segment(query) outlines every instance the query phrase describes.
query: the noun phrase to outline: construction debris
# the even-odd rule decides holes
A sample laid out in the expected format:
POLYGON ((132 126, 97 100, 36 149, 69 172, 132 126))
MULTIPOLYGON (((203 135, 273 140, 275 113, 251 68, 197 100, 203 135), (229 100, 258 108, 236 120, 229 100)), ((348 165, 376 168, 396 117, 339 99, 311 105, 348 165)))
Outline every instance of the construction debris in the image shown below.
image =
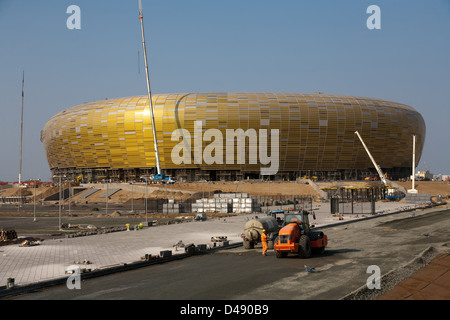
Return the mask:
POLYGON ((19 247, 28 247, 40 245, 40 241, 32 241, 27 240, 23 241, 20 245, 19 243, 19 247))
POLYGON ((196 254, 195 253, 196 249, 194 244, 192 242, 191 244, 185 245, 185 252, 190 255, 196 254))
POLYGON ((222 242, 227 241, 227 236, 214 236, 216 237, 211 237, 211 242, 222 242))
POLYGON ((183 240, 180 240, 175 244, 172 246, 175 247, 176 252, 178 249, 179 248, 184 248, 185 246, 183 242, 181 241, 183 240))
POLYGON ((309 272, 307 273, 314 271, 315 269, 315 267, 310 267, 306 265, 304 265, 304 266, 306 270, 306 272, 309 272))
POLYGON ((194 219, 194 220, 199 221, 204 221, 208 218, 207 217, 205 213, 198 213, 194 219))
POLYGON ((160 256, 163 258, 168 258, 172 256, 172 251, 168 250, 162 250, 164 251, 160 251, 160 256))
POLYGON ((145 256, 141 256, 140 259, 143 260, 150 261, 148 260, 153 260, 161 258, 161 256, 159 255, 145 254, 145 256))
POLYGON ((14 288, 14 284, 15 280, 14 278, 8 278, 7 281, 6 285, 6 289, 10 289, 14 288))
POLYGON ((223 246, 224 247, 229 245, 229 241, 227 240, 227 236, 217 236, 215 237, 211 237, 211 239, 212 247, 221 246, 223 246))
POLYGON ((86 259, 82 260, 84 261, 78 261, 73 263, 76 264, 83 264, 85 265, 92 264, 92 262, 86 259))
POLYGON ((15 230, 11 229, 12 230, 1 230, 0 233, 0 241, 5 241, 17 239, 17 234, 15 230))

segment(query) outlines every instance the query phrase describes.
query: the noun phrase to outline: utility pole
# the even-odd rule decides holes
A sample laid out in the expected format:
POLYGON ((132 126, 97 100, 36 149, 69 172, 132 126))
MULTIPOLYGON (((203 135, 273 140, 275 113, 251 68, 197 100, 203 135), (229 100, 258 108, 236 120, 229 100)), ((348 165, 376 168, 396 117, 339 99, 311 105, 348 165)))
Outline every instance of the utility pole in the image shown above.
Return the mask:
POLYGON ((161 170, 157 140, 155 124, 154 111, 153 107, 152 96, 150 86, 149 74, 147 61, 147 57, 144 32, 143 17, 142 2, 143 1, 139 0, 139 16, 141 28, 142 41, 143 47, 143 51, 145 67, 147 83, 147 87, 149 104, 152 126, 154 144, 155 154, 155 163, 156 161, 157 174, 161 174, 161 170))
POLYGON ((36 222, 36 181, 38 180, 34 179, 34 194, 33 209, 33 213, 34 217, 33 221, 36 222))
POLYGON ((132 182, 131 187, 131 212, 134 212, 134 195, 133 193, 134 189, 134 185, 132 182))
POLYGON ((59 199, 58 203, 59 209, 59 214, 58 225, 59 223, 58 230, 62 231, 61 222, 61 217, 62 207, 61 209, 62 201, 62 179, 61 181, 62 176, 60 175, 58 176, 53 176, 59 178, 59 199))
POLYGON ((416 137, 417 136, 413 135, 413 147, 412 164, 412 177, 411 175, 412 183, 412 188, 408 190, 408 193, 418 193, 418 192, 415 188, 415 151, 416 137))
POLYGON ((21 184, 22 168, 22 150, 23 132, 23 119, 24 101, 24 71, 23 71, 22 90, 22 98, 21 117, 21 128, 20 145, 20 149, 19 168, 19 181, 18 179, 19 185, 19 189, 21 184))
POLYGON ((22 89, 22 97, 21 116, 21 126, 20 145, 20 149, 19 164, 19 168, 18 187, 19 187, 18 192, 19 197, 18 202, 18 211, 22 203, 21 192, 21 188, 22 168, 22 151, 23 131, 23 120, 24 100, 24 72, 23 70, 22 89))
POLYGON ((109 193, 108 187, 109 183, 108 185, 108 179, 106 182, 106 215, 108 215, 108 202, 109 196, 108 192, 109 193))
POLYGON ((413 154, 412 171, 412 188, 414 191, 415 187, 415 140, 416 136, 414 134, 413 137, 413 154))

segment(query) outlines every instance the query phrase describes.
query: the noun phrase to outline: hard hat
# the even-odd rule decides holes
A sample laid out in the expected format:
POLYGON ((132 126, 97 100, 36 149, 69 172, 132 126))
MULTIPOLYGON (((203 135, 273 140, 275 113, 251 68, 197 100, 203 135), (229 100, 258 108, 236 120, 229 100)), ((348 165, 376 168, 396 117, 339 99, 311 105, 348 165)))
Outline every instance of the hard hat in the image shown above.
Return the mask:
POLYGON ((267 230, 264 229, 261 231, 265 232, 267 230))

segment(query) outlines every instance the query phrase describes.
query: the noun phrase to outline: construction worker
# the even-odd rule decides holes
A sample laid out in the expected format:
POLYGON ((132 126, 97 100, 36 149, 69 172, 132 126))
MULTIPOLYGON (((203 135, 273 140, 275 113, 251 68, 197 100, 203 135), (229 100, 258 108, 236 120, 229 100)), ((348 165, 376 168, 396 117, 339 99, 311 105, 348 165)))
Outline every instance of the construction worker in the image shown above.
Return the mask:
POLYGON ((265 256, 267 256, 267 251, 268 247, 267 240, 268 234, 266 230, 264 229, 263 228, 263 233, 261 235, 261 240, 263 248, 262 254, 265 256))

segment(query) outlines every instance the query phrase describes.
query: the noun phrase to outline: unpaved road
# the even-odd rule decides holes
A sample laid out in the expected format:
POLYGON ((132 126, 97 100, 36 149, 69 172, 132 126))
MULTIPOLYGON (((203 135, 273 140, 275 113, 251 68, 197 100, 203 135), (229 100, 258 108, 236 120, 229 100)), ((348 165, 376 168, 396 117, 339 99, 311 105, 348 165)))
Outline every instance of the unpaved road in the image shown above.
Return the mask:
MULTIPOLYGON (((271 251, 267 257, 261 256, 260 249, 245 250, 241 247, 202 256, 195 256, 167 263, 82 281, 80 290, 69 290, 65 285, 52 287, 31 293, 9 298, 10 299, 95 299, 154 299, 187 300, 288 300, 316 299, 336 300, 365 285, 367 279, 371 274, 366 273, 368 266, 375 265, 379 267, 383 275, 408 263, 424 250, 431 246, 444 250, 448 248, 445 244, 450 244, 450 209, 440 211, 412 213, 408 212, 322 229, 329 236, 329 246, 323 255, 316 255, 309 259, 300 259, 293 256, 283 259, 277 259, 271 251), (305 265, 316 268, 313 272, 306 272, 305 265)), ((381 282, 382 288, 389 284, 381 282)))

